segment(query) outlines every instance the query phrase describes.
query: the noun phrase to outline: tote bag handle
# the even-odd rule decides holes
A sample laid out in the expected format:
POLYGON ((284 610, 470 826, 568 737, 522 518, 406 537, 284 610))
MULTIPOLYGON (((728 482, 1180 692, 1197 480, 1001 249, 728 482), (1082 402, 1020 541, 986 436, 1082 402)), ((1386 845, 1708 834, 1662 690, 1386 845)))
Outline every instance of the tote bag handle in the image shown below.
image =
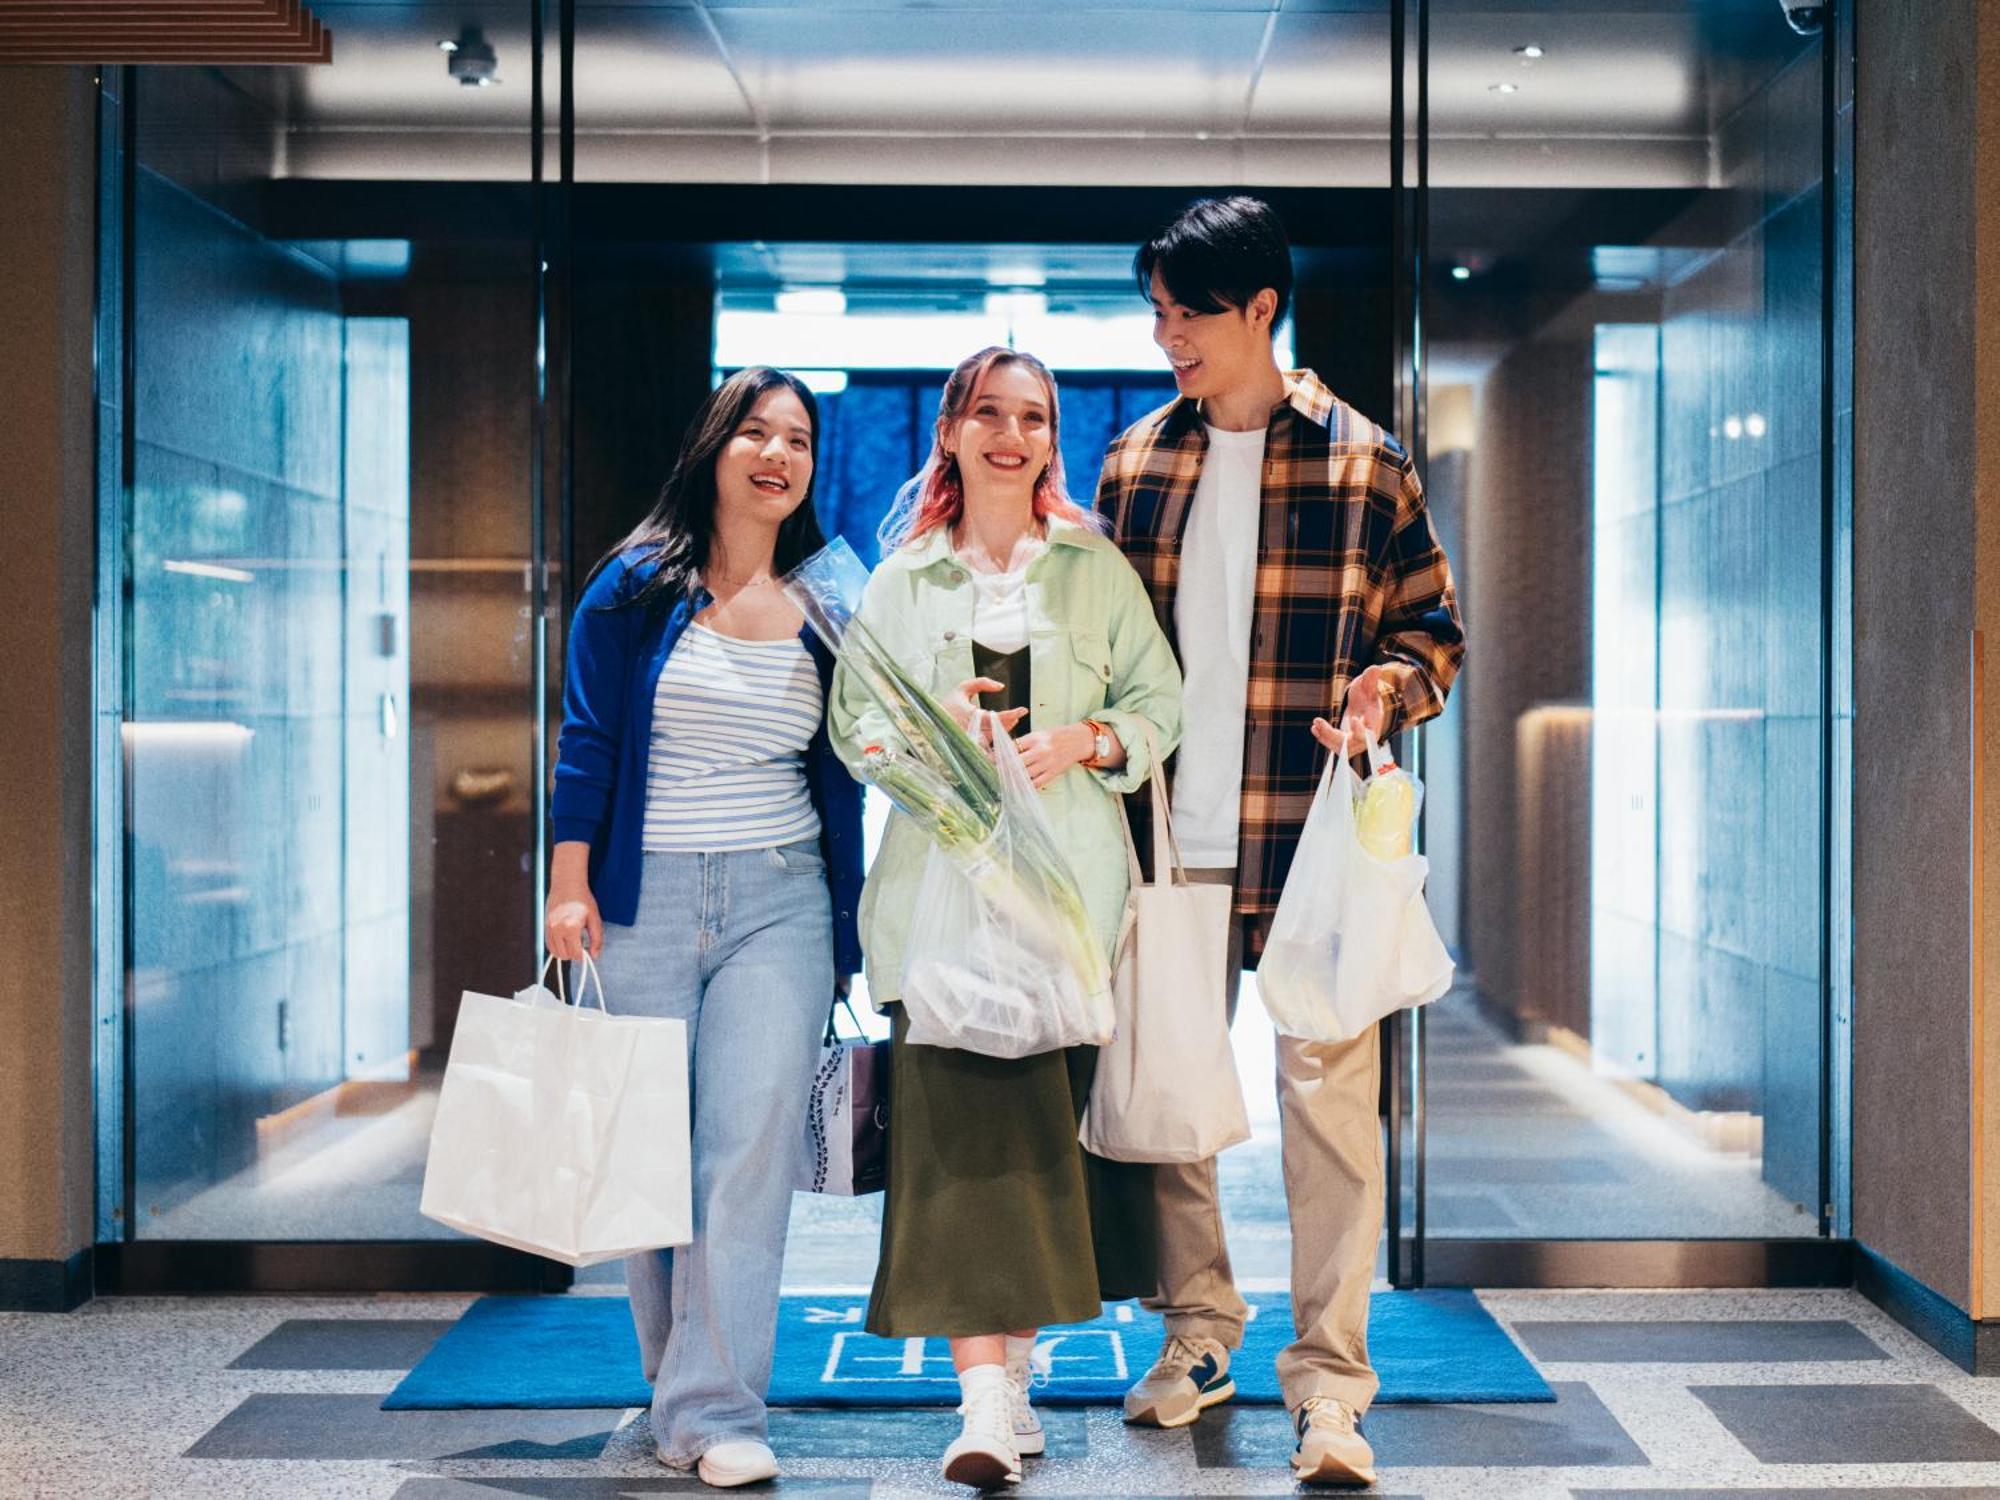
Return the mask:
MULTIPOLYGON (((1152 725, 1145 723, 1144 734, 1149 753, 1153 835, 1153 860, 1156 878, 1165 859, 1168 884, 1187 885, 1188 879, 1172 826, 1167 784, 1152 725)), ((1121 828, 1124 835, 1131 883, 1135 886, 1148 884, 1132 835, 1126 798, 1120 797, 1121 828)))

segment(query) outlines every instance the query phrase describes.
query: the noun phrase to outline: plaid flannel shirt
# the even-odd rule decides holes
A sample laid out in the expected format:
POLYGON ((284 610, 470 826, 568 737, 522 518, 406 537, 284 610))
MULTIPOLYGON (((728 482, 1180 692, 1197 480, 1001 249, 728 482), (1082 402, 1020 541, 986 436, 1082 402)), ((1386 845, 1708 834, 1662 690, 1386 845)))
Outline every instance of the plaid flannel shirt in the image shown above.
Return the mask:
MULTIPOLYGON (((1414 464, 1395 438, 1340 400, 1308 370, 1286 374, 1286 399, 1274 407, 1266 435, 1246 714, 1235 910, 1248 921, 1248 958, 1260 953, 1266 920, 1274 912, 1320 777, 1325 753, 1309 732, 1314 716, 1338 717, 1349 683, 1371 664, 1385 668, 1386 736, 1440 713, 1464 653, 1462 623, 1447 559, 1435 539, 1414 464)), ((1095 501, 1116 541, 1141 576, 1168 641, 1178 642, 1175 615, 1180 549, 1208 438, 1196 401, 1180 397, 1136 423, 1111 443, 1095 501)), ((1135 837, 1150 834, 1149 808, 1143 802, 1131 810, 1135 837)))

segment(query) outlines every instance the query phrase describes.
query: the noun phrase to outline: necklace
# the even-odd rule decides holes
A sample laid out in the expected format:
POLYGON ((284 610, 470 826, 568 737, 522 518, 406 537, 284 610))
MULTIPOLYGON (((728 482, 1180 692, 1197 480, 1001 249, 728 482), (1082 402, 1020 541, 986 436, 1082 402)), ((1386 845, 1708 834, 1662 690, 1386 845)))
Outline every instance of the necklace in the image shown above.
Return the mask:
POLYGON ((771 575, 767 574, 761 577, 744 579, 732 577, 718 569, 711 568, 707 571, 711 579, 739 588, 756 587, 770 584, 775 581, 771 575))

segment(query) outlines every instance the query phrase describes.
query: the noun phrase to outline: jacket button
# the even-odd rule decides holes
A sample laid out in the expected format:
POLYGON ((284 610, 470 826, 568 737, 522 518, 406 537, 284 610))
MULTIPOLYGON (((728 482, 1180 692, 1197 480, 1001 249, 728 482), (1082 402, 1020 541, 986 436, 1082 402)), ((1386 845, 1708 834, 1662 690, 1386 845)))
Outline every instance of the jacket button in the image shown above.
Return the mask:
POLYGON ((955 641, 957 634, 954 630, 946 630, 943 634, 944 641, 949 642, 955 641))

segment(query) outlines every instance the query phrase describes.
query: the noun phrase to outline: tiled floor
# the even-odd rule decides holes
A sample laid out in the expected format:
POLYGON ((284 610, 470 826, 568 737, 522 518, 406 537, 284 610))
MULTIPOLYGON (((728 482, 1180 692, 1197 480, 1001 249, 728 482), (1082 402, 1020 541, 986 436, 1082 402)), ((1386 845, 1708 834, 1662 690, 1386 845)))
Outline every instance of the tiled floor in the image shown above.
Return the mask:
MULTIPOLYGON (((466 1303, 465 1298, 386 1297, 349 1299, 104 1299, 68 1316, 0 1314, 0 1495, 12 1500, 82 1497, 364 1497, 368 1500, 592 1500, 705 1492, 654 1462, 641 1414, 631 1411, 381 1412, 378 1400, 466 1303)), ((1713 1496, 2000 1497, 2000 1383, 1973 1381, 1850 1291, 1697 1293, 1492 1292, 1483 1299, 1546 1373, 1559 1397, 1553 1405, 1376 1408, 1365 1425, 1383 1464, 1377 1493, 1440 1499, 1713 1496)), ((1181 1433, 1125 1429, 1111 1410, 1049 1412, 1050 1456, 1031 1463, 1022 1494, 1160 1496, 1289 1494, 1288 1424, 1277 1409, 1223 1407, 1181 1433)), ((959 1493, 933 1477, 952 1416, 936 1411, 776 1412, 772 1437, 789 1477, 769 1492, 822 1498, 959 1493)))

